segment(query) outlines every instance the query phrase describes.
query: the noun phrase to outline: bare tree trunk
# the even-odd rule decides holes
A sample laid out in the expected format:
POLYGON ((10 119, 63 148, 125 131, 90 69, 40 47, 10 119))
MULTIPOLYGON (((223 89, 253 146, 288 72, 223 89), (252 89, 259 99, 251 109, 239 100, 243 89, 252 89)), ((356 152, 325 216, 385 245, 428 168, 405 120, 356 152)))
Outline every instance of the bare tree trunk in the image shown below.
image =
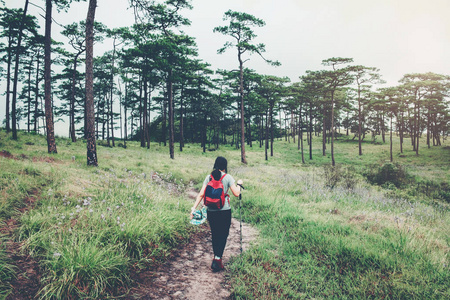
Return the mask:
POLYGON ((324 103, 323 114, 323 122, 322 139, 322 148, 323 156, 326 156, 326 133, 325 110, 325 105, 324 103))
POLYGON ((417 119, 416 136, 416 146, 415 148, 416 152, 416 156, 420 155, 419 154, 419 147, 420 131, 421 131, 420 126, 420 103, 417 103, 417 119))
POLYGON ((167 138, 166 139, 167 123, 167 103, 166 99, 163 99, 163 112, 162 129, 162 141, 164 146, 166 146, 166 142, 167 138))
MULTIPOLYGON (((119 102, 119 123, 120 135, 120 139, 124 140, 123 139, 123 127, 122 110, 122 106, 119 102)), ((120 103, 120 98, 119 101, 120 103)))
POLYGON ((87 165, 98 166, 98 163, 96 150, 95 129, 95 122, 93 82, 93 54, 94 32, 93 28, 94 26, 95 12, 97 4, 97 0, 90 0, 88 12, 86 20, 86 93, 86 106, 87 128, 86 132, 87 136, 87 165))
MULTIPOLYGON (((86 99, 83 103, 83 112, 84 116, 83 120, 84 124, 83 129, 83 138, 86 139, 87 137, 87 118, 86 99)), ((98 138, 99 130, 98 132, 99 126, 99 109, 97 112, 97 119, 95 123, 96 131, 95 129, 97 140, 98 138)))
POLYGON ((416 135, 416 104, 414 104, 413 112, 414 116, 413 126, 409 126, 411 127, 411 143, 413 147, 413 151, 415 151, 416 139, 415 141, 416 135))
POLYGON ((146 129, 145 122, 145 115, 146 113, 144 108, 145 106, 145 102, 142 95, 146 87, 146 81, 145 76, 146 75, 142 74, 140 79, 139 90, 139 111, 140 131, 140 145, 141 147, 145 147, 145 127, 146 129))
MULTIPOLYGON (((298 122, 298 124, 296 124, 296 129, 298 132, 299 135, 301 129, 300 126, 301 126, 300 123, 302 122, 298 122)), ((300 138, 297 138, 298 143, 297 146, 298 150, 302 149, 301 148, 301 143, 300 138)), ((301 118, 301 114, 299 111, 299 119, 301 118)), ((293 135, 294 139, 294 143, 295 141, 295 134, 293 135)), ((307 138, 308 140, 308 137, 307 138)))
POLYGON ((399 127, 400 135, 400 152, 403 153, 403 121, 404 123, 403 116, 403 111, 401 114, 401 118, 399 119, 401 119, 399 127))
MULTIPOLYGON (((285 123, 284 121, 285 129, 285 141, 289 141, 287 142, 290 143, 290 133, 288 132, 287 123, 288 125, 287 118, 285 118, 285 123)), ((281 112, 280 113, 281 115, 281 112)))
POLYGON ((52 107, 51 90, 51 34, 52 12, 52 0, 46 0, 45 37, 45 69, 44 73, 45 89, 45 113, 47 133, 47 137, 48 153, 57 153, 57 151, 54 133, 54 128, 52 107))
MULTIPOLYGON (((100 139, 100 130, 98 129, 100 126, 100 109, 97 109, 97 122, 95 122, 95 135, 97 139, 100 139)), ((105 122, 102 122, 102 140, 105 140, 105 122)), ((105 117, 105 111, 106 110, 102 109, 102 119, 106 118, 105 117)), ((87 132, 87 126, 86 124, 86 127, 85 132, 87 132)), ((85 122, 87 125, 87 123, 87 117, 85 122)), ((85 115, 87 114, 85 113, 84 113, 85 115)), ((86 136, 87 138, 87 135, 86 136)))
MULTIPOLYGON (((274 137, 273 114, 273 105, 270 105, 269 111, 270 125, 270 146, 271 152, 270 156, 273 157, 273 151, 274 137)), ((280 125, 281 127, 281 124, 280 125)))
MULTIPOLYGON (((8 51, 7 64, 6 86, 6 117, 5 115, 6 121, 6 131, 9 133, 11 131, 10 118, 10 99, 11 89, 10 85, 11 81, 11 71, 12 55, 11 51, 8 51)), ((12 37, 9 37, 8 44, 8 46, 11 50, 12 46, 12 37)))
MULTIPOLYGON (((147 115, 148 111, 148 100, 147 102, 148 96, 148 84, 146 76, 143 76, 143 90, 144 94, 143 103, 143 112, 142 121, 143 119, 142 126, 142 134, 144 143, 144 147, 147 141, 148 137, 148 128, 147 123, 148 119, 147 115)), ((141 142, 141 146, 143 146, 142 141, 141 142)))
POLYGON ((259 147, 262 148, 264 136, 264 130, 263 125, 264 115, 261 114, 260 116, 259 125, 259 147))
POLYGON ((120 97, 119 98, 119 123, 120 139, 123 140, 123 126, 122 109, 122 90, 120 82, 120 79, 118 82, 118 89, 120 97))
POLYGON ((243 75, 243 62, 241 56, 241 51, 239 47, 238 52, 238 58, 240 66, 240 88, 239 86, 240 92, 240 103, 241 123, 241 162, 245 164, 247 164, 245 149, 245 132, 244 111, 244 93, 243 80, 244 82, 243 75))
POLYGON ((393 117, 391 112, 390 125, 390 161, 393 162, 393 144, 392 137, 393 139, 392 134, 392 121, 393 117))
POLYGON ((112 143, 112 147, 115 147, 114 129, 114 121, 113 104, 113 96, 111 93, 110 100, 110 117, 109 115, 110 122, 111 138, 110 138, 112 143))
MULTIPOLYGON (((42 118, 42 126, 44 133, 44 135, 47 135, 47 129, 45 125, 45 120, 46 119, 42 118)), ((43 99, 41 97, 41 99, 40 103, 41 111, 45 111, 45 104, 43 99)), ((38 123, 38 127, 39 129, 39 125, 38 123)))
POLYGON ((331 152, 332 164, 333 168, 335 166, 334 151, 334 131, 335 133, 334 126, 334 89, 331 94, 331 103, 332 107, 331 108, 331 152))
POLYGON ((73 73, 72 77, 71 96, 70 104, 69 117, 69 124, 70 122, 69 129, 69 134, 72 141, 72 142, 76 142, 75 127, 75 120, 74 122, 75 116, 75 95, 76 75, 77 63, 78 57, 78 53, 77 55, 74 59, 73 73))
POLYGON ((291 110, 291 132, 290 132, 292 136, 293 141, 294 145, 296 141, 296 119, 294 115, 293 110, 291 110))
MULTIPOLYGON (((239 126, 240 115, 240 111, 239 108, 236 112, 236 122, 235 120, 234 125, 235 139, 233 133, 233 139, 235 144, 235 148, 238 149, 240 149, 239 135, 238 124, 239 126)), ((237 107, 241 106, 240 105, 240 99, 237 104, 237 107)))
POLYGON ((37 62, 36 71, 35 90, 35 96, 34 103, 35 101, 34 114, 34 131, 37 132, 38 132, 38 118, 39 92, 39 69, 40 63, 39 58, 39 54, 37 54, 37 62))
POLYGON ((249 119, 247 122, 247 129, 248 127, 247 131, 247 142, 248 140, 247 144, 251 147, 249 148, 252 148, 252 136, 251 123, 249 119))
POLYGON ((111 128, 111 134, 112 146, 115 147, 114 127, 114 120, 113 105, 114 101, 113 101, 114 81, 114 69, 115 61, 116 45, 116 41, 114 38, 113 47, 112 59, 111 76, 111 89, 110 94, 111 108, 110 112, 111 128))
POLYGON ((150 126, 151 114, 150 116, 151 110, 151 89, 148 93, 148 102, 147 107, 148 107, 146 124, 147 124, 146 130, 146 134, 147 140, 146 138, 147 145, 147 149, 150 149, 150 126))
POLYGON ((109 148, 111 146, 110 141, 110 129, 109 125, 110 107, 110 102, 106 93, 105 93, 104 97, 104 101, 105 103, 107 108, 106 113, 106 126, 107 144, 109 148))
POLYGON ((130 134, 132 137, 134 130, 134 121, 133 121, 135 117, 135 111, 132 107, 131 109, 130 116, 130 134))
POLYGON ((28 84, 27 82, 28 87, 27 104, 27 130, 28 134, 30 132, 31 122, 31 76, 33 59, 30 60, 30 61, 28 73, 28 84))
POLYGON ((429 111, 430 109, 429 107, 427 114, 427 145, 430 150, 431 146, 431 141, 430 141, 432 137, 432 133, 431 122, 431 115, 429 111))
POLYGON ((303 121, 301 116, 302 114, 302 106, 300 106, 299 115, 299 136, 298 138, 301 144, 301 151, 302 163, 305 164, 304 154, 303 139, 303 121))
POLYGON ((127 136, 127 109, 128 91, 128 82, 126 82, 125 85, 125 94, 124 111, 124 148, 126 148, 127 136))
POLYGON ((269 127, 268 116, 268 112, 266 112, 266 120, 265 124, 266 126, 265 143, 264 147, 265 149, 265 159, 267 162, 268 158, 268 153, 269 137, 269 127))
POLYGON ((361 92, 359 88, 358 89, 358 137, 359 153, 360 157, 363 153, 362 152, 362 116, 361 99, 361 95, 360 97, 361 92))
POLYGON ((202 129, 202 143, 203 153, 207 152, 206 151, 207 135, 207 117, 206 112, 203 117, 203 123, 204 125, 202 129))
MULTIPOLYGON (((279 140, 282 140, 282 123, 281 116, 282 118, 281 113, 281 104, 279 101, 278 106, 278 108, 280 112, 279 115, 280 132, 280 135, 279 140)), ((272 124, 271 125, 272 127, 272 124)))
POLYGON ((170 158, 174 160, 174 106, 173 101, 172 80, 172 73, 174 72, 170 68, 169 73, 167 85, 168 98, 169 110, 169 148, 170 158))
POLYGON ((309 120, 310 124, 309 133, 310 136, 309 141, 309 155, 311 161, 312 159, 312 136, 313 128, 312 113, 312 106, 310 102, 309 113, 309 120))
POLYGON ((184 143, 184 116, 183 97, 184 88, 182 87, 181 91, 180 102, 180 126, 179 124, 180 135, 179 148, 181 153, 183 151, 184 143))
POLYGON ((17 99, 17 94, 18 76, 20 56, 21 51, 20 50, 22 37, 22 33, 25 21, 28 5, 29 1, 26 0, 24 9, 19 29, 17 42, 16 49, 14 75, 13 87, 12 110, 11 112, 12 116, 12 129, 13 137, 12 135, 13 140, 17 140, 17 119, 16 121, 17 115, 16 109, 17 99))

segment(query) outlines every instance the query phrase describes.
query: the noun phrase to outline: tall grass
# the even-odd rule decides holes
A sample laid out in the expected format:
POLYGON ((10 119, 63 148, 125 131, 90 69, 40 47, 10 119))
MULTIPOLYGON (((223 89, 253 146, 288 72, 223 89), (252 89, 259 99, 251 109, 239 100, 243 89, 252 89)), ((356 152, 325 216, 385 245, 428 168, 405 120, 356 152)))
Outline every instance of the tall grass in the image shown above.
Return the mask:
POLYGON ((11 259, 7 255, 4 246, 5 241, 3 236, 0 236, 0 243, 1 241, 0 248, 0 299, 6 299, 11 290, 10 282, 16 277, 16 269, 12 263, 11 259))
POLYGON ((117 289, 128 283, 129 279, 127 275, 129 262, 129 258, 124 253, 123 247, 109 243, 104 243, 97 237, 73 234, 68 234, 64 237, 59 236, 58 244, 50 247, 51 251, 46 251, 46 256, 41 261, 47 270, 42 278, 43 286, 38 295, 44 298, 51 298, 62 299, 70 297, 77 298, 98 298, 112 292, 117 292, 117 289))
POLYGON ((190 228, 185 220, 189 203, 177 195, 170 195, 164 185, 155 184, 150 176, 143 174, 135 174, 127 169, 103 171, 95 168, 86 180, 95 183, 94 188, 88 188, 83 191, 84 195, 77 195, 65 190, 65 184, 42 195, 39 207, 23 215, 20 238, 26 242, 26 247, 31 254, 39 258, 45 271, 44 286, 40 294, 44 298, 63 298, 69 296, 80 298, 96 298, 102 295, 115 295, 130 282, 129 273, 132 266, 144 268, 152 267, 160 260, 165 258, 173 247, 188 238, 190 228))
POLYGON ((448 233, 450 229, 448 206, 443 205, 436 207, 418 199, 414 202, 391 198, 381 189, 372 187, 361 180, 352 190, 340 186, 329 188, 321 169, 285 169, 264 167, 265 172, 256 168, 245 192, 244 211, 245 220, 255 224, 261 228, 264 240, 255 248, 234 260, 231 270, 230 280, 233 288, 233 298, 239 299, 322 298, 346 299, 350 298, 431 299, 445 299, 450 296, 449 279, 449 242, 448 233), (271 181, 267 181, 266 173, 270 174, 271 181))
MULTIPOLYGON (((152 268, 166 257, 175 246, 186 240, 193 229, 187 221, 189 208, 192 204, 184 196, 184 190, 193 187, 191 167, 180 162, 176 169, 163 158, 163 153, 142 151, 136 144, 125 150, 121 148, 99 148, 101 163, 100 168, 88 168, 81 159, 85 151, 83 144, 62 146, 70 143, 59 139, 59 154, 48 157, 41 153, 46 150, 40 144, 41 136, 21 135, 19 141, 8 143, 8 151, 19 160, 3 159, 6 169, 0 170, 1 174, 16 178, 19 184, 11 183, 6 187, 11 193, 3 193, 2 203, 18 203, 17 210, 24 205, 29 187, 39 189, 39 200, 33 209, 23 213, 20 221, 21 225, 16 238, 23 242, 24 250, 39 262, 43 271, 39 296, 44 299, 89 298, 100 298, 124 294, 131 282, 130 275, 131 269, 152 268), (153 165, 148 163, 154 160, 162 163, 153 165)), ((2 262, 2 268, 12 266, 2 262)), ((4 275, 6 285, 11 280, 4 275)), ((18 210, 14 215, 19 217, 18 210)))
POLYGON ((14 160, 2 158, 0 156, 0 162, 1 166, 0 171, 0 198, 0 220, 5 220, 17 214, 19 210, 25 206, 25 201, 44 186, 49 184, 48 170, 35 168, 35 166, 28 162, 19 162, 14 160))
MULTIPOLYGON (((232 260, 227 276, 235 299, 332 298, 445 299, 449 297, 449 238, 450 226, 447 202, 429 200, 426 193, 413 194, 405 188, 386 185, 382 187, 369 185, 363 175, 366 169, 385 164, 388 157, 388 146, 368 143, 363 145, 364 157, 357 156, 357 143, 340 140, 335 145, 337 168, 327 169, 330 159, 321 155, 321 143, 314 141, 314 157, 303 166, 296 144, 279 141, 275 142, 275 155, 264 162, 264 148, 247 147, 248 165, 240 165, 240 151, 222 145, 217 151, 202 153, 199 145, 189 145, 172 160, 168 159, 168 149, 153 143, 148 151, 129 141, 127 149, 98 147, 99 168, 86 167, 84 143, 58 139, 58 155, 47 156, 45 139, 36 135, 21 134, 17 142, 2 137, 2 146, 21 160, 1 159, 0 178, 17 178, 16 182, 5 180, 11 193, 2 192, 1 202, 12 204, 25 197, 35 188, 39 190, 39 199, 34 209, 23 214, 17 238, 24 243, 24 250, 39 261, 43 270, 40 297, 46 299, 115 297, 124 294, 131 283, 130 269, 152 268, 165 259, 173 248, 188 237, 194 229, 188 223, 187 215, 192 202, 186 198, 185 190, 200 188, 206 173, 210 172, 216 155, 225 156, 229 162, 228 169, 235 179, 243 178, 245 187, 242 203, 243 220, 258 227, 261 235, 259 243, 242 255, 232 260)), ((449 154, 442 147, 422 150, 419 158, 407 151, 403 154, 396 153, 395 158, 411 176, 439 183, 449 178, 448 164, 442 163, 449 154)))
MULTIPOLYGON (((0 157, 0 228, 6 228, 6 220, 12 218, 16 218, 20 215, 20 211, 31 201, 32 197, 36 197, 42 187, 51 184, 51 176, 47 176, 51 171, 48 166, 36 167, 32 162, 27 159, 25 153, 16 154, 15 159, 0 157)), ((11 291, 11 287, 10 283, 16 276, 17 269, 14 265, 14 263, 7 255, 5 247, 6 245, 6 237, 0 234, 0 299, 4 299, 11 291)), ((15 143, 8 138, 3 131, 0 131, 0 149, 6 156, 12 155, 8 150, 15 143)), ((23 141, 13 146, 13 148, 23 149, 23 141)))

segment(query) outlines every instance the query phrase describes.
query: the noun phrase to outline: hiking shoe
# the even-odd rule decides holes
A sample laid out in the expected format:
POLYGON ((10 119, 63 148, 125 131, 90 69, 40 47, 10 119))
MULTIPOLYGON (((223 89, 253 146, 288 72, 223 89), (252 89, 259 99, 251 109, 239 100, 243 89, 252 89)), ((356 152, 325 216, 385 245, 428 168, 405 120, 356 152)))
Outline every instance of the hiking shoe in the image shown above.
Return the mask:
POLYGON ((218 266, 220 270, 223 270, 224 268, 224 266, 221 258, 220 260, 219 258, 218 262, 218 266))
POLYGON ((211 266, 211 268, 213 271, 214 272, 220 271, 224 269, 224 265, 223 264, 222 259, 213 259, 211 266))

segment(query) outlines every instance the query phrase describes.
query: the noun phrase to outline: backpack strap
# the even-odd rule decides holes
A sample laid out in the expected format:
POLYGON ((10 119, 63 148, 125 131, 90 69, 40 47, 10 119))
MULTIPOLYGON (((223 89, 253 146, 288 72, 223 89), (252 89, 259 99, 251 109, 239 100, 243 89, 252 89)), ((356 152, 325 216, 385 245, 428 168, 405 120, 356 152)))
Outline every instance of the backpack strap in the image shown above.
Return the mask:
MULTIPOLYGON (((228 193, 227 193, 228 191, 229 190, 225 191, 224 192, 225 198, 226 198, 229 204, 230 204, 230 197, 228 193)), ((227 174, 225 173, 220 179, 221 182, 222 180, 227 174)))
MULTIPOLYGON (((222 180, 227 174, 226 173, 217 181, 222 181, 222 180)), ((215 180, 214 179, 212 175, 211 174, 210 177, 209 181, 215 180)))

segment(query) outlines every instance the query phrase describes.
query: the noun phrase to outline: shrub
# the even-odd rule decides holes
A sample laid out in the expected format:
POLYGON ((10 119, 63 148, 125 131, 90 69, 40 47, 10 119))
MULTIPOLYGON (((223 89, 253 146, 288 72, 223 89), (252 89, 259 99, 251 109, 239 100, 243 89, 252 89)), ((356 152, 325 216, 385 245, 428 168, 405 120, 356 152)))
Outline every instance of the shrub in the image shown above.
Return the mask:
POLYGON ((377 167, 369 168, 365 174, 367 178, 371 183, 379 185, 387 185, 392 184, 396 186, 397 188, 401 187, 405 185, 409 182, 410 177, 402 166, 397 163, 387 163, 377 167))
POLYGON ((107 140, 97 140, 96 142, 98 146, 108 147, 110 148, 112 147, 111 144, 109 144, 107 140))
POLYGON ((441 182, 441 183, 431 180, 427 180, 423 181, 417 181, 417 185, 414 185, 414 189, 411 190, 411 194, 415 195, 419 193, 431 198, 436 199, 442 200, 450 203, 450 185, 446 182, 441 182))
POLYGON ((339 185, 347 189, 353 189, 358 181, 356 175, 356 170, 352 167, 343 167, 339 165, 333 166, 329 165, 325 165, 324 170, 325 186, 326 186, 332 189, 339 185))

